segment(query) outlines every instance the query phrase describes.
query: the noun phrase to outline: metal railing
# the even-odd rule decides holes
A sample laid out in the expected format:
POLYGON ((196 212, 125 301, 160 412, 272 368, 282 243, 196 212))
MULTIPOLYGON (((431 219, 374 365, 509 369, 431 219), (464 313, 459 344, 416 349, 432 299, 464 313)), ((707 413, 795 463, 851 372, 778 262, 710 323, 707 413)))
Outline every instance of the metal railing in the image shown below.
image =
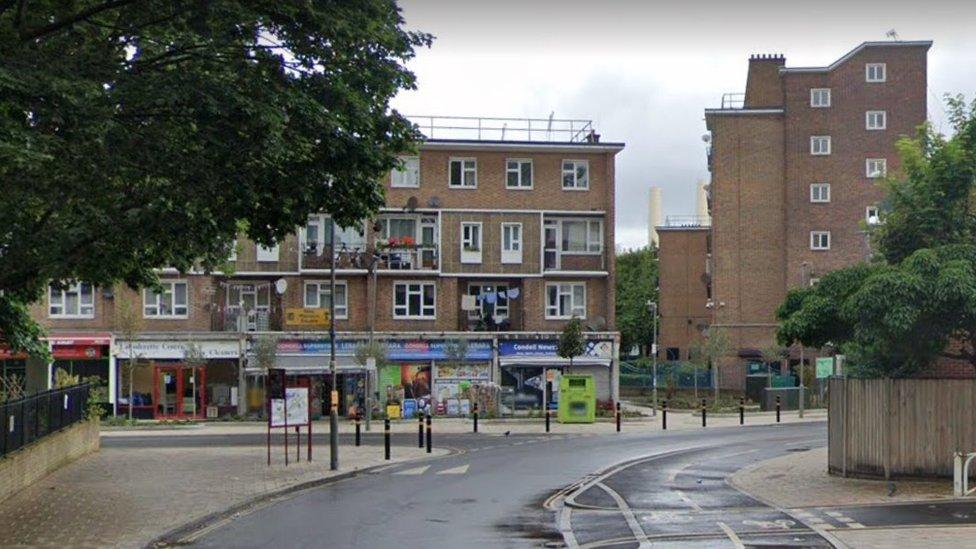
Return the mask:
POLYGON ((722 95, 721 106, 722 109, 742 109, 744 106, 745 93, 739 92, 735 92, 733 93, 725 93, 722 95))
POLYGON ((954 497, 964 497, 976 492, 976 488, 969 488, 969 471, 971 463, 976 456, 976 452, 965 454, 958 452, 954 455, 953 465, 954 473, 954 497))
POLYGON ((692 215, 677 215, 675 216, 667 216, 665 220, 665 227, 705 227, 710 226, 710 216, 692 215))
POLYGON ((391 270, 438 270, 438 250, 436 245, 420 245, 413 247, 389 247, 377 249, 378 264, 376 268, 391 270))
POLYGON ((20 449, 53 433, 86 419, 86 413, 91 387, 89 383, 40 392, 20 399, 8 401, 0 404, 0 420, 3 429, 0 435, 0 457, 20 449))
POLYGON ((428 139, 459 139, 550 142, 568 142, 577 143, 598 141, 599 137, 595 132, 591 120, 546 118, 503 118, 421 115, 408 115, 407 118, 414 122, 428 139))

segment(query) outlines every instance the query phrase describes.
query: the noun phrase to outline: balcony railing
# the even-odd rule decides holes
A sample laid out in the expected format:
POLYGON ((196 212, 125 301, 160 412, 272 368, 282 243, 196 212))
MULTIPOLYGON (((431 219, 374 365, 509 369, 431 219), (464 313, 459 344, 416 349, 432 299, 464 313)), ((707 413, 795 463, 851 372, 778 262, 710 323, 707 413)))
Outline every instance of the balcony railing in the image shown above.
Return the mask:
POLYGON ((692 215, 678 215, 676 216, 667 216, 665 220, 665 227, 681 228, 682 227, 706 227, 710 226, 710 216, 692 215))
MULTIPOLYGON (((323 244, 303 242, 301 246, 301 270, 329 270, 332 266, 330 254, 333 248, 327 244, 323 244)), ((348 246, 342 243, 335 251, 335 268, 340 270, 359 269, 367 269, 369 265, 369 259, 367 251, 364 246, 348 246)))
POLYGON ((231 306, 224 309, 216 320, 214 328, 219 331, 238 332, 269 331, 279 330, 281 326, 277 318, 271 312, 269 308, 260 308, 247 311, 235 306, 231 306))
POLYGON ((436 245, 417 245, 415 246, 391 246, 378 248, 376 252, 378 261, 377 268, 391 270, 437 270, 439 265, 438 249, 436 245))
POLYGON ((408 117, 428 139, 452 139, 518 141, 583 143, 599 141, 599 135, 595 133, 591 120, 546 118, 542 119, 530 118, 495 118, 479 117, 418 115, 408 117))
POLYGON ((723 93, 721 101, 721 109, 742 109, 744 106, 745 93, 739 92, 734 92, 732 93, 723 93))

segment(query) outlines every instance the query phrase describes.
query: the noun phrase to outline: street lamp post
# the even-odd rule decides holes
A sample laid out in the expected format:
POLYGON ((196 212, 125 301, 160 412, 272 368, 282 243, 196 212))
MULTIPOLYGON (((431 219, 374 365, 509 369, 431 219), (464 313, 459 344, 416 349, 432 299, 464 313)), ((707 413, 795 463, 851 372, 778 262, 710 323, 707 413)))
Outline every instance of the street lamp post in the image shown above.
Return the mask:
POLYGON ((330 365, 331 381, 330 404, 330 470, 338 470, 339 466, 338 443, 338 416, 336 359, 335 318, 335 296, 336 280, 335 263, 336 259, 335 250, 335 221, 330 217, 330 304, 329 308, 330 314, 330 327, 329 331, 330 345, 330 365))
POLYGON ((657 322, 656 317, 657 305, 655 301, 648 300, 647 305, 652 318, 652 343, 651 347, 652 363, 652 384, 653 404, 652 417, 656 417, 658 406, 658 399, 657 382, 658 378, 657 373, 656 332, 657 330, 657 322))

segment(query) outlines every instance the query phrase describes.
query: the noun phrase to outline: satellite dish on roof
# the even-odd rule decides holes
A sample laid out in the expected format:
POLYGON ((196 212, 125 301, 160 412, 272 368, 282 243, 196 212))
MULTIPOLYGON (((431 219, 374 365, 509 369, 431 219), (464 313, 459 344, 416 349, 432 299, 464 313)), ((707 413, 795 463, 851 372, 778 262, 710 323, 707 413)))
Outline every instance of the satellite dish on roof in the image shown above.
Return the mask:
POLYGON ((606 329, 607 323, 605 318, 601 316, 596 316, 591 321, 586 324, 587 328, 591 331, 602 331, 606 329))
POLYGON ((428 202, 428 206, 432 208, 437 208, 441 207, 441 199, 437 196, 433 196, 429 198, 428 202))
POLYGON ((405 208, 408 211, 415 211, 418 205, 418 200, 415 196, 411 196, 407 201, 405 208))

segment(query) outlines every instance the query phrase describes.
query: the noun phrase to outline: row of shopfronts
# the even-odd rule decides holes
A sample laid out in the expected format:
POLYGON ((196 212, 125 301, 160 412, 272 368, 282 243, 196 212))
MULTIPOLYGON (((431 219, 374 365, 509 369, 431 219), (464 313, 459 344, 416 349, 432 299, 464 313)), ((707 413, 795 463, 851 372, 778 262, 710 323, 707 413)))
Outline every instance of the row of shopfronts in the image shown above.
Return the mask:
MULTIPOLYGON (((450 349, 452 339, 432 337, 399 338, 376 335, 386 349, 386 359, 375 367, 359 363, 355 352, 366 340, 366 335, 337 337, 335 353, 336 385, 332 386, 330 341, 325 335, 293 337, 281 336, 277 344, 276 368, 285 369, 290 383, 310 386, 312 416, 328 414, 328 398, 333 388, 339 393, 339 412, 347 416, 364 410, 369 390, 375 411, 394 405, 446 414, 463 411, 477 395, 491 394, 502 414, 557 405, 560 374, 592 374, 596 383, 598 399, 611 400, 617 396, 617 346, 612 334, 588 340, 586 353, 569 361, 558 356, 556 334, 504 338, 493 334, 493 338, 467 339, 463 359, 450 349)), ((58 368, 83 377, 97 376, 104 383, 104 399, 114 414, 129 414, 144 419, 185 418, 201 419, 235 415, 261 415, 264 411, 265 372, 250 358, 251 336, 217 335, 212 337, 148 334, 130 342, 108 334, 51 335, 53 363, 33 364, 30 359, 0 352, 0 375, 21 376, 36 390, 53 386, 58 368), (189 364, 186 358, 191 343, 204 357, 189 364), (129 358, 136 357, 138 365, 131 368, 129 358)))

